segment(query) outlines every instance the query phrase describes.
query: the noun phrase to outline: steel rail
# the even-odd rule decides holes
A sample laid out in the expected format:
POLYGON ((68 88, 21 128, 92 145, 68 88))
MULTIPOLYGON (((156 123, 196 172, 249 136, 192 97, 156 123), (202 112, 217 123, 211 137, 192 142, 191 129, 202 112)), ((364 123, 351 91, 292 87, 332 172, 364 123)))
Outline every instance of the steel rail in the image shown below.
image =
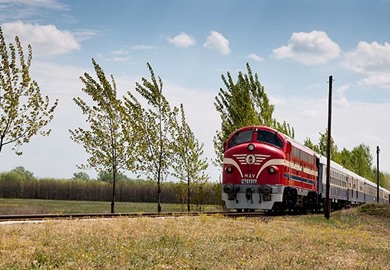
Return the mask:
POLYGON ((253 217, 264 216, 264 212, 245 212, 241 213, 237 212, 164 212, 162 213, 146 212, 144 213, 86 213, 64 214, 38 214, 16 215, 0 215, 0 223, 6 221, 31 221, 50 220, 73 219, 86 219, 107 218, 130 217, 128 218, 148 217, 152 218, 165 217, 177 217, 190 216, 209 215, 207 216, 216 215, 220 215, 226 217, 236 218, 243 217, 253 217))

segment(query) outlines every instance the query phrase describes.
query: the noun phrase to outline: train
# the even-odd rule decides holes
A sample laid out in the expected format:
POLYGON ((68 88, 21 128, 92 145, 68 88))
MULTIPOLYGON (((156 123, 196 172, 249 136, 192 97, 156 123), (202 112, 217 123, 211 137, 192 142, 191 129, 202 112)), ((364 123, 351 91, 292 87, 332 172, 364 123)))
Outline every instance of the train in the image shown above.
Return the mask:
MULTIPOLYGON (((234 209, 239 212, 261 210, 276 212, 295 211, 299 212, 306 211, 318 212, 323 211, 326 200, 326 184, 327 158, 317 153, 311 149, 297 142, 288 136, 270 127, 264 126, 245 126, 232 133, 224 144, 224 150, 222 180, 222 198, 227 209, 234 209)), ((330 186, 329 195, 332 210, 370 202, 377 202, 377 188, 376 184, 332 161, 330 161, 330 186)), ((380 186, 379 193, 379 203, 390 204, 390 191, 380 186)))

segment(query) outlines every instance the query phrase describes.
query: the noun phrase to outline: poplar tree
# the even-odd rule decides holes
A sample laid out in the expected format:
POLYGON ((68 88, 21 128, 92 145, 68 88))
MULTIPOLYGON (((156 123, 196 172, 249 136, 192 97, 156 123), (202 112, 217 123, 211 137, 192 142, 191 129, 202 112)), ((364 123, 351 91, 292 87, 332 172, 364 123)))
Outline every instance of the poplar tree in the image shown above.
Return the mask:
POLYGON ((80 78, 84 85, 83 92, 90 96, 92 100, 91 105, 78 96, 72 100, 81 108, 83 114, 87 116, 86 122, 90 125, 88 129, 80 127, 74 130, 69 130, 71 139, 75 142, 81 144, 89 155, 86 163, 78 167, 81 169, 94 168, 98 171, 109 171, 112 175, 112 190, 111 213, 115 213, 115 191, 118 174, 123 170, 133 170, 135 165, 135 160, 136 156, 133 153, 137 146, 138 138, 137 131, 133 128, 134 124, 134 113, 130 111, 125 112, 122 101, 117 96, 117 90, 114 78, 115 77, 111 76, 111 83, 106 77, 102 68, 92 58, 92 61, 98 80, 96 80, 86 72, 80 78))
POLYGON ((271 104, 263 86, 259 81, 257 73, 253 74, 249 64, 247 62, 247 74, 239 72, 237 81, 235 83, 231 75, 228 71, 227 76, 221 75, 224 85, 226 89, 220 88, 218 95, 216 96, 214 105, 221 118, 221 129, 216 134, 214 138, 214 145, 217 156, 216 163, 221 165, 223 154, 223 144, 232 132, 241 127, 251 125, 264 125, 272 127, 291 137, 294 137, 294 129, 286 122, 281 123, 272 117, 275 106, 271 104))
POLYGON ((174 148, 174 138, 176 123, 175 121, 178 111, 176 107, 172 109, 167 99, 163 94, 163 83, 160 77, 156 77, 150 64, 146 63, 150 73, 150 80, 143 77, 141 83, 137 82, 135 90, 144 98, 148 105, 144 108, 132 93, 128 90, 128 95, 125 99, 125 105, 128 112, 136 112, 138 116, 137 128, 142 134, 142 139, 139 141, 137 169, 145 174, 149 180, 153 180, 157 182, 157 211, 161 213, 161 186, 163 181, 168 177, 171 166, 173 162, 174 148))
POLYGON ((48 96, 42 97, 38 83, 31 78, 29 71, 32 60, 32 50, 31 45, 28 45, 28 54, 26 60, 19 38, 15 36, 15 44, 11 43, 7 46, 0 26, 0 121, 0 153, 5 145, 13 144, 13 149, 18 156, 23 153, 18 149, 23 144, 28 143, 33 136, 39 134, 43 136, 48 136, 51 130, 41 130, 53 119, 54 111, 58 104, 58 99, 51 106, 48 96))
POLYGON ((186 185, 186 191, 187 211, 190 212, 191 208, 191 196, 194 190, 198 190, 199 193, 201 188, 207 181, 208 177, 206 171, 208 164, 206 159, 202 159, 203 151, 203 143, 199 143, 186 120, 183 103, 180 107, 181 122, 178 125, 174 148, 175 154, 174 153, 173 175, 186 185))

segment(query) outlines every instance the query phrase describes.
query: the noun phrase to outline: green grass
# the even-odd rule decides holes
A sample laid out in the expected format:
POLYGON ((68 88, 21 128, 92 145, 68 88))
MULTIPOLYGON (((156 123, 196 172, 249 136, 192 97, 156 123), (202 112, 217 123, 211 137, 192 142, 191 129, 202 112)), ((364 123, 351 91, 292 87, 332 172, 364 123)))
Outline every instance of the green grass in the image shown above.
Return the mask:
POLYGON ((374 215, 374 216, 390 218, 390 207, 389 207, 386 205, 382 205, 374 203, 370 203, 372 204, 367 204, 363 205, 358 208, 361 213, 364 213, 370 215, 374 215))
MULTIPOLYGON (((109 213, 111 210, 111 202, 81 201, 42 200, 24 199, 6 199, 0 198, 0 215, 19 214, 61 214, 90 213, 109 213)), ((128 213, 151 212, 157 212, 157 203, 142 203, 120 202, 116 202, 115 207, 115 213, 128 213)), ((185 211, 187 206, 175 204, 162 204, 162 211, 166 212, 185 211)), ((216 206, 206 206, 206 211, 216 210, 216 206)))
POLYGON ((171 218, 117 218, 113 219, 49 221, 35 224, 0 224, 0 269, 246 269, 325 269, 355 270, 362 269, 390 269, 390 219, 386 217, 379 217, 361 213, 359 209, 351 209, 330 214, 331 218, 327 220, 321 215, 290 216, 244 219, 245 218, 232 219, 206 216, 171 218))

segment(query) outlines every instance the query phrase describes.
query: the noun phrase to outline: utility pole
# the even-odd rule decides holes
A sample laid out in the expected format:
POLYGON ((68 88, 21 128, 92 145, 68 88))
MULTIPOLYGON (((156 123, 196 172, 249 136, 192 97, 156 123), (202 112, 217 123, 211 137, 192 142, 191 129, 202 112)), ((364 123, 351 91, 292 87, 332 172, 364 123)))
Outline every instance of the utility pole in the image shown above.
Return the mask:
POLYGON ((332 85, 333 79, 332 75, 330 76, 329 77, 329 88, 328 109, 328 115, 327 144, 327 158, 326 179, 326 195, 325 214, 325 218, 328 219, 330 218, 331 207, 330 194, 330 171, 331 149, 331 131, 332 109, 332 85))
POLYGON ((378 145, 377 147, 377 152, 376 150, 377 156, 377 171, 376 175, 377 177, 377 201, 379 204, 379 156, 380 150, 378 145))

